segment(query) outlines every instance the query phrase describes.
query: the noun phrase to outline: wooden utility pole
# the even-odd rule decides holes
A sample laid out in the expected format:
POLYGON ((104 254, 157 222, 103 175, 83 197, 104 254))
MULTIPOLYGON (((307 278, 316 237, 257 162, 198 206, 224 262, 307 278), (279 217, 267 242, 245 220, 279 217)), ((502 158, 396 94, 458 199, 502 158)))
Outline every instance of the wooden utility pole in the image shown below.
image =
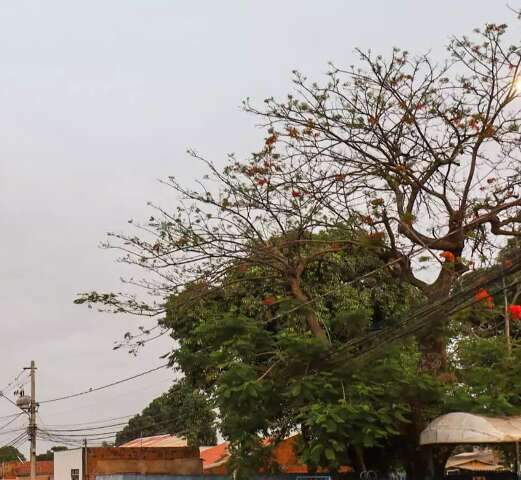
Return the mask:
POLYGON ((505 333, 507 348, 508 353, 511 354, 511 349, 512 349, 511 345, 510 330, 510 316, 508 300, 508 294, 504 274, 502 278, 502 282, 504 297, 504 311, 505 329, 505 333))
POLYGON ((505 277, 504 273, 502 278, 503 284, 503 297, 505 305, 505 336, 507 343, 507 350, 510 355, 512 352, 512 343, 510 339, 510 311, 508 308, 508 298, 507 285, 505 281, 505 277))
POLYGON ((29 411, 30 424, 29 425, 30 451, 30 476, 31 480, 36 480, 36 434, 37 430, 36 419, 37 404, 36 403, 36 390, 35 373, 36 369, 35 362, 31 361, 30 371, 31 389, 31 397, 29 411))

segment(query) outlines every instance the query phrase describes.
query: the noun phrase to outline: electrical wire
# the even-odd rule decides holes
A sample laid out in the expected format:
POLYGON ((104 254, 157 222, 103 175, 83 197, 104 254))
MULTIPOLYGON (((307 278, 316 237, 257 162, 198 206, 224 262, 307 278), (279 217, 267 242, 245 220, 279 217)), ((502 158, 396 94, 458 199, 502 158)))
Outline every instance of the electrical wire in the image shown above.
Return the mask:
MULTIPOLYGON (((128 429, 124 429, 117 431, 92 433, 90 432, 82 434, 71 433, 45 428, 37 429, 37 435, 40 435, 40 438, 50 441, 79 445, 83 444, 84 440, 89 440, 92 442, 98 441, 114 440, 118 434, 123 433, 127 435, 140 434, 153 427, 156 427, 168 425, 179 417, 173 417, 166 420, 153 422, 138 428, 128 429)), ((39 422, 46 427, 44 421, 39 422)), ((165 435, 170 433, 165 431, 165 435)), ((155 435, 159 434, 156 430, 155 435)), ((150 417, 154 419, 159 417, 150 417)))
MULTIPOLYGON (((91 428, 79 429, 64 429, 61 427, 74 427, 84 425, 89 425, 127 418, 135 417, 142 414, 142 412, 138 412, 133 414, 121 417, 116 417, 108 419, 95 421, 76 424, 63 424, 59 425, 55 424, 49 424, 45 422, 41 418, 40 414, 38 414, 42 424, 45 424, 47 431, 58 432, 69 432, 98 430, 115 426, 119 426, 128 425, 128 421, 120 423, 114 424, 110 424, 100 425, 96 427, 91 428), (59 428, 52 428, 57 427, 59 428)), ((146 415, 147 419, 163 418, 165 417, 154 415, 146 415)), ((172 417, 170 420, 171 422, 176 419, 180 417, 172 417)))
POLYGON ((95 392, 115 386, 135 379, 141 377, 159 370, 168 366, 170 364, 166 363, 157 367, 123 379, 101 386, 80 392, 59 397, 51 399, 44 400, 39 402, 39 404, 43 404, 55 402, 69 399, 74 398, 95 392))
MULTIPOLYGON (((56 436, 47 435, 43 434, 44 435, 37 434, 37 438, 41 440, 55 443, 72 447, 79 447, 85 444, 85 440, 74 440, 66 439, 56 436)), ((103 441, 102 440, 101 443, 97 442, 92 442, 88 445, 92 446, 103 445, 103 441)))
POLYGON ((21 442, 25 441, 25 440, 28 436, 26 432, 24 432, 13 439, 1 447, 1 448, 10 447, 14 447, 18 446, 21 442))
POLYGON ((15 413, 13 414, 2 416, 0 416, 0 419, 4 419, 11 418, 15 417, 19 415, 19 413, 15 413))
POLYGON ((18 447, 26 441, 28 440, 28 436, 29 435, 25 434, 20 438, 18 439, 9 446, 14 447, 18 447))
POLYGON ((25 372, 25 369, 22 369, 15 377, 15 378, 8 383, 4 388, 0 390, 0 393, 2 393, 2 396, 7 390, 8 392, 9 388, 15 384, 25 372))
POLYGON ((116 427, 120 426, 127 425, 128 422, 124 422, 122 423, 118 423, 114 424, 104 425, 97 427, 93 427, 81 429, 58 429, 48 428, 48 431, 57 432, 77 432, 90 431, 99 430, 107 428, 116 427))
MULTIPOLYGON (((394 325, 352 341, 345 344, 330 357, 336 361, 334 363, 361 358, 386 343, 394 342, 405 337, 417 334, 429 327, 432 321, 441 314, 453 314, 469 305, 469 301, 478 289, 494 284, 506 273, 499 270, 496 275, 492 275, 485 282, 481 279, 452 295, 440 301, 431 303, 413 315, 408 317, 397 325, 394 325), (338 357, 343 354, 342 358, 338 357)), ((521 282, 515 281, 506 286, 499 286, 490 291, 494 294, 499 293, 505 289, 509 289, 521 282)), ((509 274, 516 273, 521 270, 521 263, 519 260, 508 269, 509 274)), ((480 301, 474 300, 470 305, 480 301)))
POLYGON ((85 422, 81 423, 67 424, 47 424, 48 427, 74 427, 86 425, 92 425, 111 421, 120 420, 132 417, 137 415, 141 412, 137 412, 139 413, 136 413, 119 417, 114 417, 101 420, 85 422))
POLYGON ((1 392, 0 393, 0 397, 3 398, 17 408, 17 409, 22 410, 22 412, 28 415, 29 415, 29 413, 23 410, 14 402, 6 396, 1 392))
POLYGON ((25 431, 28 429, 25 427, 20 427, 22 428, 18 428, 4 431, 0 432, 0 436, 1 436, 12 433, 25 431))
POLYGON ((8 426, 16 421, 19 417, 23 415, 23 413, 18 413, 16 417, 6 423, 0 427, 0 432, 2 431, 8 426))
MULTIPOLYGON (((118 430, 106 432, 90 433, 80 434, 82 433, 66 433, 70 431, 64 430, 40 429, 38 430, 47 433, 52 434, 56 433, 60 436, 65 437, 78 437, 85 438, 102 436, 111 435, 115 435, 122 432, 122 430, 118 430)), ((165 425, 170 424, 177 418, 174 417, 160 422, 154 422, 150 423, 143 427, 136 429, 125 430, 125 433, 138 433, 143 430, 147 429, 151 427, 161 426, 165 425)), ((76 432, 75 430, 70 432, 76 432)), ((123 425, 127 425, 126 423, 123 425)))
MULTIPOLYGON (((151 377, 149 382, 144 382, 134 383, 135 388, 128 390, 121 388, 114 389, 103 398, 105 402, 112 402, 119 403, 119 399, 139 392, 140 396, 143 392, 153 390, 155 393, 158 386, 162 387, 163 391, 171 386, 172 382, 176 380, 177 376, 171 377, 169 370, 163 373, 169 375, 165 379, 163 375, 153 375, 154 381, 151 377)), ((59 402, 50 405, 52 409, 49 409, 52 414, 53 421, 57 421, 55 417, 62 418, 63 414, 68 414, 72 413, 76 415, 84 410, 89 412, 96 412, 100 399, 96 399, 96 395, 84 398, 90 401, 82 401, 80 406, 62 409, 61 406, 66 402, 59 402), (60 408, 55 407, 60 406, 60 408)), ((80 402, 68 402, 70 407, 80 402)), ((129 383, 129 389, 131 384, 129 383)))

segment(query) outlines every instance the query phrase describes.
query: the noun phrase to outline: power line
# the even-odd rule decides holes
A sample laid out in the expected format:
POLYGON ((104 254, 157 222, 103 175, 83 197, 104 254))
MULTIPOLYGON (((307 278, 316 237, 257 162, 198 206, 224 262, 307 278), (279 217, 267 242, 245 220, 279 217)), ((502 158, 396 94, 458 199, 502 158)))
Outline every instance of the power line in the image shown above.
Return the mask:
POLYGON ((168 366, 169 364, 167 363, 154 368, 126 378, 105 385, 80 392, 64 396, 46 400, 38 402, 42 404, 60 401, 77 397, 112 387, 135 379, 154 372, 159 370, 168 366))
MULTIPOLYGON (((138 428, 124 429, 117 431, 109 431, 79 434, 73 433, 67 433, 67 431, 54 430, 46 428, 38 430, 39 435, 47 440, 64 443, 71 442, 75 445, 83 444, 83 440, 88 439, 91 441, 113 440, 118 434, 123 433, 131 436, 134 434, 141 434, 151 428, 155 427, 168 425, 180 417, 176 416, 165 420, 148 423, 138 428)), ((46 426, 40 416, 40 424, 46 426)), ((161 418, 156 416, 150 416, 146 418, 161 418)), ((157 431, 155 434, 159 434, 157 431)))
MULTIPOLYGON (((20 407, 14 402, 6 396, 1 392, 0 393, 0 397, 3 398, 14 406, 18 409, 20 410, 20 407)), ((27 414, 28 413, 22 410, 22 412, 27 414)))
POLYGON ((4 431, 0 432, 0 436, 6 435, 6 434, 18 432, 27 431, 27 428, 25 427, 21 427, 23 428, 18 428, 4 431))
MULTIPOLYGON (((69 431, 65 430, 40 429, 39 431, 51 434, 56 433, 63 437, 69 437, 92 438, 100 436, 113 435, 123 432, 123 430, 118 430, 106 432, 90 433, 80 434, 82 433, 66 433, 69 431)), ((138 428, 127 430, 125 430, 125 433, 138 433, 151 427, 166 425, 172 423, 177 417, 174 417, 158 422, 149 423, 145 426, 138 428)), ((121 425, 127 425, 126 423, 121 425)), ((73 429, 71 432, 75 432, 73 429)))
MULTIPOLYGON (((485 282, 480 278, 475 282, 462 289, 456 293, 445 298, 440 301, 432 303, 420 309, 414 314, 409 316, 398 324, 391 326, 379 331, 370 333, 346 343, 330 355, 333 364, 351 359, 360 358, 381 347, 384 342, 391 343, 405 337, 420 333, 424 329, 434 320, 433 315, 447 315, 455 313, 463 308, 469 306, 469 301, 473 296, 478 288, 493 285, 507 272, 498 271, 495 275, 491 275, 485 282), (345 356, 339 358, 344 352, 345 356)), ((521 262, 519 260, 508 269, 508 274, 517 273, 521 268, 521 262)), ((507 286, 495 288, 492 292, 494 294, 517 285, 520 281, 515 281, 507 286)), ((479 301, 474 300, 470 305, 479 301)))
POLYGON ((6 428, 8 426, 18 419, 19 417, 23 415, 23 413, 18 413, 16 417, 6 423, 0 427, 0 432, 6 428))
POLYGON ((11 444, 10 446, 15 447, 15 448, 26 442, 28 440, 28 436, 27 434, 23 434, 23 435, 11 444))
MULTIPOLYGON (((84 440, 74 440, 68 439, 53 435, 42 434, 38 433, 38 438, 45 441, 56 443, 73 447, 78 447, 84 445, 84 440)), ((90 443, 91 446, 102 445, 102 443, 94 443, 92 440, 90 443)))
MULTIPOLYGON (((81 429, 59 429, 47 428, 47 431, 58 432, 80 432, 89 431, 100 430, 105 428, 116 427, 126 425, 129 423, 127 422, 122 422, 124 423, 120 423, 105 425, 100 426, 81 429)), ((46 426, 49 427, 49 425, 46 426)))
POLYGON ((11 418, 15 417, 19 415, 19 413, 15 413, 13 414, 2 416, 0 416, 0 419, 4 419, 11 418))
POLYGON ((15 377, 15 378, 8 383, 4 388, 0 390, 0 393, 4 394, 4 392, 8 391, 8 389, 16 383, 25 372, 25 371, 23 368, 15 377))
POLYGON ((132 417, 137 415, 141 412, 137 412, 139 413, 136 413, 119 417, 114 417, 101 420, 85 422, 80 423, 68 424, 47 424, 48 427, 75 427, 85 425, 92 425, 111 421, 120 420, 132 417))
MULTIPOLYGON (((155 380, 151 383, 143 381, 143 383, 133 383, 138 386, 127 391, 123 388, 116 388, 111 391, 107 389, 107 392, 111 392, 107 398, 109 402, 117 402, 119 398, 127 396, 137 392, 141 393, 152 389, 155 390, 160 385, 165 388, 168 388, 174 379, 169 375, 168 378, 162 378, 163 375, 154 376, 155 380)), ((52 408, 62 404, 58 402, 54 404, 51 404, 53 419, 57 416, 62 419, 63 414, 70 413, 75 413, 86 410, 89 412, 96 412, 99 402, 95 395, 90 397, 86 397, 88 399, 90 398, 92 401, 81 402, 81 405, 76 407, 56 410, 52 408)), ((73 401, 70 406, 76 403, 73 401)))
MULTIPOLYGON (((72 424, 49 424, 43 421, 40 414, 39 416, 41 424, 45 425, 48 431, 59 432, 59 431, 66 432, 84 431, 95 430, 106 428, 113 426, 127 425, 132 418, 142 414, 142 412, 138 412, 133 414, 120 417, 116 417, 103 420, 94 421, 82 423, 72 424), (126 418, 130 419, 129 421, 110 425, 111 424, 100 425, 96 427, 91 428, 79 429, 63 429, 60 427, 73 427, 85 425, 91 425, 116 420, 124 419, 126 418), (52 428, 57 427, 59 428, 52 428)), ((165 418, 157 415, 146 415, 142 417, 148 419, 161 418, 165 418)), ((173 417, 169 420, 174 420, 180 417, 173 417)))
POLYGON ((4 445, 3 446, 2 448, 9 447, 15 447, 18 445, 27 438, 27 433, 25 432, 17 436, 13 439, 4 445))

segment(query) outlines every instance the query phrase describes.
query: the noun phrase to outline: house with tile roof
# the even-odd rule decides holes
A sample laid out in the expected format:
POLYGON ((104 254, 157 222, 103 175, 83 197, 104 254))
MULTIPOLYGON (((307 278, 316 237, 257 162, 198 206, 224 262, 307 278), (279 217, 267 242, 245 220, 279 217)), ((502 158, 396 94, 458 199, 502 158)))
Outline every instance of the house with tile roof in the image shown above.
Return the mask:
MULTIPOLYGON (((307 466, 299 462, 296 452, 296 444, 299 436, 294 435, 280 442, 275 448, 273 453, 274 461, 279 465, 281 473, 294 474, 305 474, 309 473, 307 466)), ((204 475, 225 475, 230 474, 228 464, 230 457, 228 442, 224 442, 214 446, 201 447, 200 452, 203 468, 204 475)), ((124 448, 131 447, 148 447, 187 446, 186 440, 178 437, 167 435, 157 435, 159 436, 148 437, 137 439, 120 446, 124 448)), ((352 471, 351 467, 345 466, 340 469, 340 473, 347 473, 352 471)), ((269 443, 268 439, 265 443, 269 443)))
MULTIPOLYGON (((21 462, 16 461, 12 462, 5 462, 0 464, 0 479, 11 480, 24 479, 24 480, 30 477, 30 462, 21 462)), ((37 461, 36 468, 37 480, 53 480, 54 470, 54 465, 53 461, 37 461)))

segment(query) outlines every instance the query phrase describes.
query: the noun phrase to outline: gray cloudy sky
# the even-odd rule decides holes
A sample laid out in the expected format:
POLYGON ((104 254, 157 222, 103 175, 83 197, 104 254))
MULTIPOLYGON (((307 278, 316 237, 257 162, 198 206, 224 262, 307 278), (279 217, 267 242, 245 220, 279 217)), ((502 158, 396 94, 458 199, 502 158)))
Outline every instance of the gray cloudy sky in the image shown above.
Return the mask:
MULTIPOLYGON (((252 127, 254 120, 240 111, 240 102, 247 95, 259 101, 268 96, 286 94, 290 86, 290 71, 295 68, 320 81, 329 61, 346 66, 356 61, 353 50, 357 46, 385 53, 396 45, 421 54, 430 49, 441 57, 450 34, 466 33, 487 21, 515 23, 504 2, 495 0, 362 0, 261 0, 1 0, 0 5, 0 302, 2 319, 0 341, 0 388, 33 358, 38 362, 38 395, 42 399, 89 388, 156 366, 169 345, 167 341, 152 344, 134 359, 122 351, 112 352, 112 344, 137 322, 109 316, 71 304, 76 292, 92 289, 117 289, 122 267, 114 263, 114 255, 96 247, 108 230, 127 228, 127 219, 147 216, 147 200, 175 206, 175 199, 156 182, 158 178, 173 174, 190 183, 200 170, 183 153, 191 146, 219 163, 227 152, 245 153, 256 149, 262 133, 252 127)), ((41 416, 47 424, 72 424, 135 413, 170 384, 173 374, 163 370, 112 390, 42 407, 41 416)), ((12 413, 14 408, 2 400, 0 416, 12 413)), ((17 434, 0 435, 0 446, 17 434)))

